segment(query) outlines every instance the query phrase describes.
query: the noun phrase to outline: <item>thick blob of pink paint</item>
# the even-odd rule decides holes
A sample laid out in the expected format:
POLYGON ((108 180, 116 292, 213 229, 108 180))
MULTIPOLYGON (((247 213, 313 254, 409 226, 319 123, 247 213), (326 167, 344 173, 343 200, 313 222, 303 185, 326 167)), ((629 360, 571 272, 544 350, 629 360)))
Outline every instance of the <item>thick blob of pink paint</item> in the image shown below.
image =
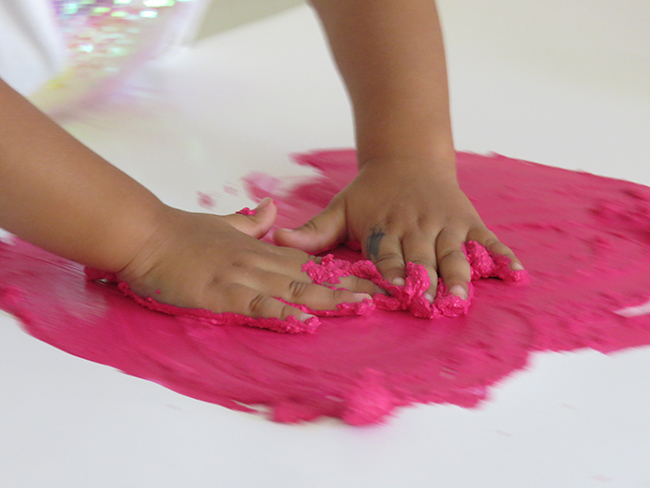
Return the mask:
MULTIPOLYGON (((256 411, 257 406, 266 406, 275 421, 294 422, 332 415, 354 425, 382 422, 398 407, 421 402, 450 403, 470 407, 487 397, 487 387, 525 366, 530 351, 593 348, 604 352, 650 344, 650 314, 626 318, 615 311, 647 302, 650 295, 650 188, 631 183, 542 166, 497 156, 488 157, 461 153, 457 156, 460 183, 487 223, 518 255, 531 277, 528 286, 514 286, 497 279, 475 281, 473 303, 466 316, 425 320, 403 311, 376 310, 364 316, 325 317, 315 334, 284 334, 232 324, 217 325, 191 317, 176 317, 150 311, 124 295, 115 286, 86 280, 82 267, 21 242, 0 244, 0 307, 16 315, 31 335, 78 356, 115 367, 133 375, 151 380, 184 394, 239 410, 256 411)), ((321 175, 283 193, 270 178, 247 177, 249 189, 257 199, 272 195, 279 204, 278 226, 296 226, 320 210, 356 174, 353 151, 327 151, 298 156, 298 162, 316 167, 321 175)), ((358 263, 360 254, 345 245, 331 251, 335 258, 358 263)))

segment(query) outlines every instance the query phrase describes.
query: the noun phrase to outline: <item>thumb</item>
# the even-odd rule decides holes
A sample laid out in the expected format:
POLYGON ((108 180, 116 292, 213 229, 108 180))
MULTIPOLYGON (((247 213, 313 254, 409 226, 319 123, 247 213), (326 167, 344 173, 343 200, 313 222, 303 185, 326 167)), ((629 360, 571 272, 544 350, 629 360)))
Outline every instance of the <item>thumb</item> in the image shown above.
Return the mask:
POLYGON ((345 215, 342 206, 328 207, 305 224, 293 230, 287 229, 279 229, 275 231, 274 236, 275 243, 282 246, 291 247, 299 249, 309 253, 314 253, 328 248, 336 244, 344 239, 346 235, 345 215))
POLYGON ((266 196, 253 211, 245 208, 246 212, 231 214, 223 216, 224 220, 238 230, 248 235, 259 239, 266 235, 271 228, 276 218, 277 209, 272 198, 266 196))

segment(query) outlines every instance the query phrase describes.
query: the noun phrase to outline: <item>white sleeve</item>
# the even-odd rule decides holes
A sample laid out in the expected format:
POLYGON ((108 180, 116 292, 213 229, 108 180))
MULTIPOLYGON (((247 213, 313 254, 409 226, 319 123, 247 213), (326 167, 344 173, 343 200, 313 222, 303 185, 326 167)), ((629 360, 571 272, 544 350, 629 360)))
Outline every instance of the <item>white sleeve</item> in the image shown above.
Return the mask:
POLYGON ((64 65, 65 52, 63 40, 57 24, 52 5, 49 0, 0 0, 0 75, 10 86, 27 96, 58 72, 64 65))

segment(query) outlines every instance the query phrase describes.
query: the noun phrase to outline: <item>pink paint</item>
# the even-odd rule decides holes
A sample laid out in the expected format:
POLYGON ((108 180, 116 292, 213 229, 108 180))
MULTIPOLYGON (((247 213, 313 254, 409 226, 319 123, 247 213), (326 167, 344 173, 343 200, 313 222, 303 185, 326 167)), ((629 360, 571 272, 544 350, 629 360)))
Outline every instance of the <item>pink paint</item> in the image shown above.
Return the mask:
POLYGON ((239 192, 236 187, 231 184, 227 183, 223 185, 223 191, 227 194, 234 195, 232 196, 236 196, 240 193, 239 192))
POLYGON ((216 207, 216 203, 214 199, 211 195, 198 191, 197 192, 197 197, 199 206, 208 210, 212 210, 216 207))
MULTIPOLYGON (((216 325, 189 317, 176 317, 146 310, 111 285, 87 281, 80 266, 23 243, 0 245, 0 306, 19 317, 27 331, 38 338, 71 353, 156 382, 181 393, 238 410, 255 411, 247 406, 266 406, 274 420, 291 423, 330 415, 357 426, 385 421, 399 407, 425 402, 450 403, 470 407, 487 397, 488 387, 524 367, 531 351, 575 349, 589 347, 605 352, 650 344, 650 314, 624 317, 615 311, 644 304, 650 297, 650 189, 636 184, 504 158, 458 154, 458 167, 461 184, 490 228, 515 250, 531 275, 528 286, 514 286, 499 279, 476 280, 472 305, 465 316, 424 320, 402 311, 376 310, 365 316, 323 317, 316 334, 285 334, 232 324, 216 325)), ((354 174, 354 153, 347 151, 302 155, 299 162, 317 167, 322 175, 299 187, 282 192, 280 183, 267 177, 268 186, 248 177, 249 186, 258 199, 268 195, 278 200, 281 211, 278 226, 289 227, 303 223, 306 217, 318 211, 354 174)), ((334 258, 359 262, 360 254, 343 245, 333 250, 334 258)))
POLYGON ((238 214, 250 216, 254 216, 257 212, 257 210, 255 209, 250 209, 249 207, 245 207, 236 212, 238 214))
MULTIPOLYGON (((429 287, 430 281, 424 266, 407 262, 405 286, 396 286, 383 278, 373 263, 368 260, 356 260, 336 259, 330 254, 323 258, 319 266, 312 262, 302 267, 314 282, 320 284, 326 283, 337 284, 340 277, 352 275, 369 280, 388 291, 390 295, 374 295, 373 302, 380 310, 395 311, 407 311, 416 317, 429 319, 441 316, 456 317, 467 314, 473 295, 474 284, 469 283, 469 298, 465 300, 447 293, 445 284, 439 278, 436 296, 432 304, 424 296, 429 287)), ((468 242, 465 251, 472 268, 472 280, 497 277, 509 282, 527 282, 527 271, 514 271, 510 269, 508 260, 500 256, 491 256, 485 248, 476 242, 468 242)))

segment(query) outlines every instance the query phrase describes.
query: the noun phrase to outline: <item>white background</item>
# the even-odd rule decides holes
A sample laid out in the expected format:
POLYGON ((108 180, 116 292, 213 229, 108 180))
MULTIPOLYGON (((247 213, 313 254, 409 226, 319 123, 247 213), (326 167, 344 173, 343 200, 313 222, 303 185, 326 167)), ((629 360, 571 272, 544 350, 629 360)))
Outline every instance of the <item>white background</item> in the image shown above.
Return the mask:
MULTIPOLYGON (((401 410, 388 426, 356 429, 331 420, 300 426, 286 426, 181 396, 154 384, 69 355, 29 337, 8 315, 0 313, 0 488, 55 487, 446 487, 650 487, 650 352, 647 348, 606 356, 592 351, 570 354, 545 353, 534 356, 529 369, 512 376, 495 389, 492 400, 476 411, 450 406, 421 406, 401 410)), ((215 196, 218 213, 228 213, 251 203, 243 196, 234 197, 223 192, 224 182, 239 188, 238 177, 253 169, 291 177, 306 172, 288 164, 288 152, 353 145, 349 107, 309 8, 302 8, 201 42, 170 60, 147 69, 115 98, 82 114, 65 126, 94 149, 151 188, 169 204, 198 211, 197 190, 215 196)), ((445 0, 440 3, 448 45, 453 116, 457 148, 481 152, 490 151, 552 165, 585 170, 650 184, 650 7, 645 0, 548 2, 445 0)))

